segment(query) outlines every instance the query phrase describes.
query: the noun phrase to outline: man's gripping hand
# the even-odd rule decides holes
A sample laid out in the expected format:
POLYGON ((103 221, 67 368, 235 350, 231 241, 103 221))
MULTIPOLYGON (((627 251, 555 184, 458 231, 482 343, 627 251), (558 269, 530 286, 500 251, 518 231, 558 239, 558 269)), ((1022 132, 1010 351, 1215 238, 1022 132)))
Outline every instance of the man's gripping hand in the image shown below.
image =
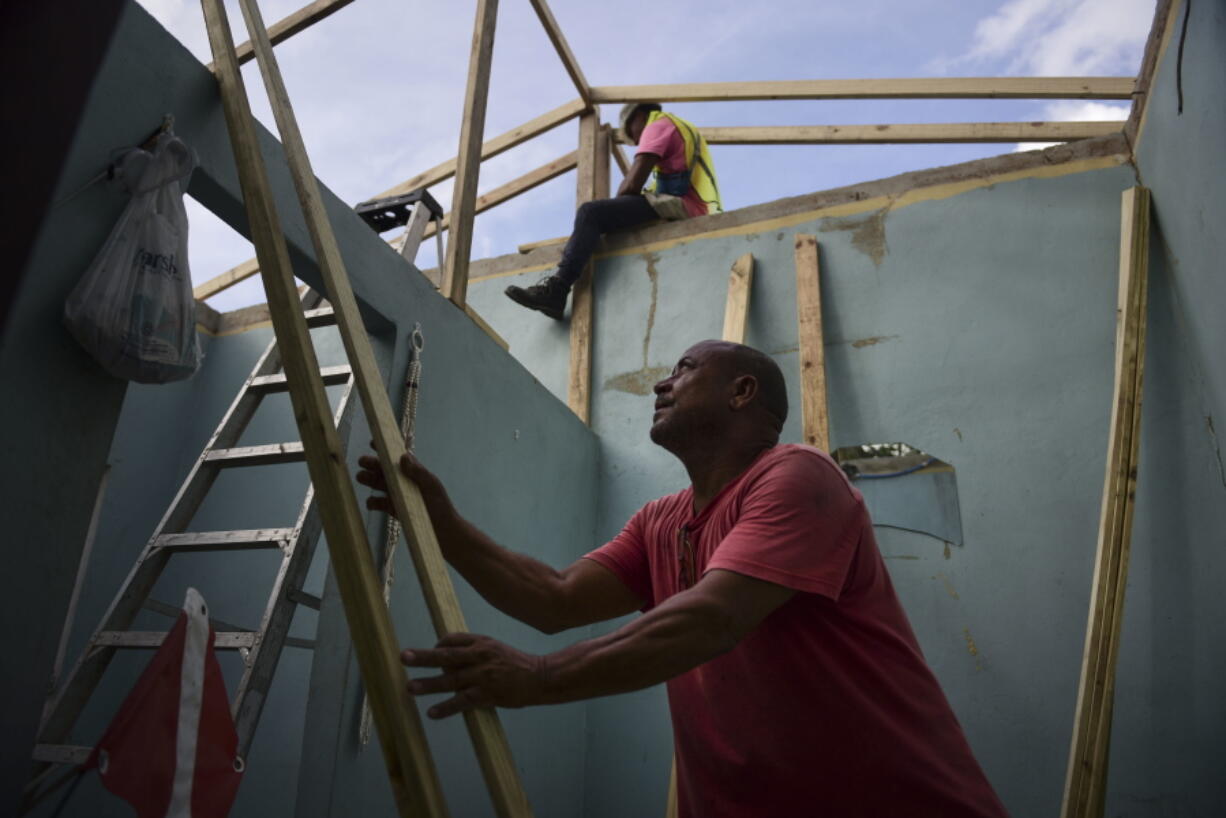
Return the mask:
POLYGON ((446 692, 456 693, 453 697, 431 707, 427 712, 431 718, 440 719, 474 708, 489 707, 515 708, 544 703, 547 678, 545 658, 524 653, 489 637, 464 633, 443 636, 434 649, 405 649, 401 655, 401 662, 407 666, 440 668, 443 672, 438 676, 409 681, 409 691, 416 695, 446 692))
MULTIPOLYGON (((434 474, 424 467, 412 453, 406 452, 399 461, 399 467, 402 473, 417 485, 432 516, 437 511, 449 506, 449 499, 442 483, 434 474)), ((360 469, 356 476, 357 482, 383 494, 372 494, 366 501, 366 508, 394 515, 395 511, 387 493, 387 481, 379 459, 372 455, 362 455, 358 461, 360 469)))

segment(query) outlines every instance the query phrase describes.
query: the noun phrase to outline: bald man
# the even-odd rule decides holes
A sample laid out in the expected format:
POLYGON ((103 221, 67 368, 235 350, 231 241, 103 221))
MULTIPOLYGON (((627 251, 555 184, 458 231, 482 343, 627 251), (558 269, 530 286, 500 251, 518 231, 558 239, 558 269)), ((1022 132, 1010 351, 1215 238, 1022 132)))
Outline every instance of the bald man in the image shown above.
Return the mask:
MULTIPOLYGON (((612 632, 543 656, 528 655, 485 635, 449 634, 432 649, 407 649, 400 658, 409 667, 441 668, 443 675, 411 681, 412 694, 454 693, 427 711, 432 718, 444 718, 474 707, 523 707, 612 695, 666 682, 675 737, 679 816, 745 818, 756 816, 1002 816, 1006 813, 975 759, 956 719, 924 658, 890 581, 862 497, 828 455, 811 447, 777 443, 788 411, 783 375, 769 357, 746 346, 706 340, 686 350, 668 377, 656 384, 650 438, 682 461, 692 485, 642 507, 613 540, 561 571, 497 545, 458 514, 439 480, 408 454, 400 465, 420 485, 445 557, 493 606, 550 634, 640 611, 641 615, 612 632)), ((386 491, 376 457, 363 457, 358 482, 386 491)), ((368 498, 369 508, 391 511, 385 495, 368 498)))

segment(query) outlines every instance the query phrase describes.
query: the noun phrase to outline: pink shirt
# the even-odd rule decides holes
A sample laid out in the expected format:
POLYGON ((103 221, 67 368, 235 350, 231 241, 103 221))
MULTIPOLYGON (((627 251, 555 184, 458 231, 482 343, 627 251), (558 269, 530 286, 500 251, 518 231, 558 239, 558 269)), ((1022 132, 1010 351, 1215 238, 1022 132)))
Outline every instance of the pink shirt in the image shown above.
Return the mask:
MULTIPOLYGON (((641 153, 652 153, 661 157, 657 165, 660 171, 667 174, 686 170, 686 153, 684 139, 672 121, 665 117, 661 117, 645 127, 640 137, 636 154, 641 153)), ((688 216, 693 217, 708 214, 708 205, 691 186, 682 199, 688 216)))
POLYGON ((697 578, 711 569, 726 569, 799 591, 731 651, 667 682, 678 766, 679 815, 683 818, 743 818, 808 815, 897 818, 997 817, 1007 815, 976 761, 938 682, 925 661, 886 571, 862 497, 828 455, 807 446, 781 445, 767 451, 695 517, 691 488, 646 504, 611 542, 587 556, 614 572, 650 608, 689 586, 687 564, 678 557, 688 538, 697 578))

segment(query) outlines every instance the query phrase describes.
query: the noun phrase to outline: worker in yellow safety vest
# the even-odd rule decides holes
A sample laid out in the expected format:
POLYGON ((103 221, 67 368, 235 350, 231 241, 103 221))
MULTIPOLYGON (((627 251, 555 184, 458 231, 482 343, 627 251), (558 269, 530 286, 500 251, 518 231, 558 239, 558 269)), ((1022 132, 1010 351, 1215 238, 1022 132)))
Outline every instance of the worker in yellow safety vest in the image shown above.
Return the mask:
POLYGON ((542 312, 558 321, 562 318, 569 293, 589 260, 597 242, 603 234, 660 219, 675 220, 722 212, 722 203, 709 149, 705 140, 695 126, 674 114, 664 112, 658 103, 642 102, 624 105, 620 117, 621 132, 627 140, 638 146, 636 157, 614 198, 586 202, 578 208, 573 231, 562 252, 562 258, 556 271, 530 287, 509 286, 505 294, 521 305, 542 312), (645 190, 644 185, 654 172, 654 181, 645 190))

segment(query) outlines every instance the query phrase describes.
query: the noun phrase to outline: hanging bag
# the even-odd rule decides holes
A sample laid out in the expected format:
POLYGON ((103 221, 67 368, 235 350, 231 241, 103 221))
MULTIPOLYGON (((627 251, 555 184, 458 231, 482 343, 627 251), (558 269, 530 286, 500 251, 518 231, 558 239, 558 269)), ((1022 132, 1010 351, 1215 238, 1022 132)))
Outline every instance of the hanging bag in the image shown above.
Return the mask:
POLYGON ((188 378, 198 369, 202 358, 195 327, 195 308, 187 255, 187 218, 182 199, 187 180, 196 164, 194 153, 168 129, 158 136, 151 152, 136 148, 127 151, 115 162, 118 179, 132 197, 103 246, 65 303, 64 321, 71 334, 109 374, 143 383, 161 383, 188 378))

